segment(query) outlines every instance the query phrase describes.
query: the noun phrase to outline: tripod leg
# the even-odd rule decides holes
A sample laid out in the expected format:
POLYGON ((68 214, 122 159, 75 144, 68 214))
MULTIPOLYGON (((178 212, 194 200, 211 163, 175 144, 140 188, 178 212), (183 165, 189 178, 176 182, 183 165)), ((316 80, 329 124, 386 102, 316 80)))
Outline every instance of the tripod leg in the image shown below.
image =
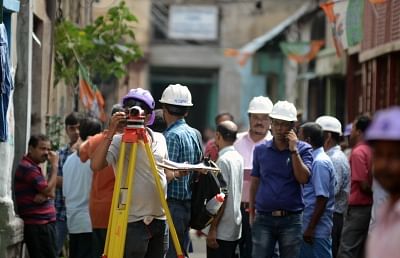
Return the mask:
POLYGON ((149 160, 153 176, 155 180, 156 185, 159 195, 161 203, 166 215, 167 221, 172 239, 177 255, 178 258, 184 258, 184 257, 179 241, 176 230, 174 226, 172 218, 165 198, 165 194, 162 188, 157 171, 156 165, 153 154, 150 148, 149 143, 145 143, 145 148, 148 159, 149 160))
POLYGON ((132 186, 135 173, 135 169, 137 149, 137 144, 133 142, 129 159, 128 168, 124 182, 121 181, 124 175, 124 163, 126 148, 126 143, 121 141, 121 148, 120 150, 117 168, 116 180, 114 188, 112 203, 106 241, 103 258, 122 258, 124 254, 127 225, 129 212, 132 196, 132 186))
POLYGON ((124 163, 124 159, 126 148, 126 143, 122 142, 121 142, 119 154, 119 157, 116 169, 117 170, 115 174, 115 180, 113 192, 112 201, 109 218, 108 224, 108 228, 106 238, 104 250, 102 258, 107 258, 109 253, 110 242, 112 225, 114 220, 114 211, 118 205, 119 196, 119 192, 120 188, 122 175, 124 167, 123 168, 124 163))

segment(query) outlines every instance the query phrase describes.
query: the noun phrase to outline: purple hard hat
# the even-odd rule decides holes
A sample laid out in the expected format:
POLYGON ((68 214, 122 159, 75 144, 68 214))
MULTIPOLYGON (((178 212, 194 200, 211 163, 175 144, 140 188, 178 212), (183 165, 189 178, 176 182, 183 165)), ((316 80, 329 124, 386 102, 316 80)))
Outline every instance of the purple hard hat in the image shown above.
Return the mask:
POLYGON ((130 99, 132 99, 140 101, 144 103, 152 112, 151 111, 151 116, 148 122, 147 121, 147 125, 152 125, 154 121, 155 117, 154 109, 155 107, 155 102, 150 92, 147 90, 140 88, 134 88, 129 91, 127 95, 125 95, 122 99, 122 104, 124 107, 125 102, 130 99))
POLYGON ((365 134, 365 138, 367 141, 382 140, 389 140, 400 141, 400 107, 396 106, 384 110, 378 111, 375 115, 371 124, 367 130, 365 134))
POLYGON ((345 137, 350 135, 351 133, 352 127, 352 123, 348 123, 350 124, 347 124, 343 133, 343 137, 344 135, 345 137))

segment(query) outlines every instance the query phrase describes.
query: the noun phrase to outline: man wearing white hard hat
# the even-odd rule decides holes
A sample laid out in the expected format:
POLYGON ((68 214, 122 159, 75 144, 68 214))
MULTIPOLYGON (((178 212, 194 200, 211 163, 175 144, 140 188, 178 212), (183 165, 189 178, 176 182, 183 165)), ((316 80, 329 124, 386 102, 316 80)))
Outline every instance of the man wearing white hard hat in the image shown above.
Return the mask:
POLYGON ((273 104, 268 97, 259 96, 252 99, 249 104, 248 111, 249 123, 250 127, 248 131, 238 134, 236 142, 234 144, 235 149, 241 154, 244 159, 244 180, 243 185, 241 206, 242 218, 242 237, 239 243, 240 249, 240 258, 247 258, 251 257, 252 240, 251 237, 251 229, 249 223, 249 216, 248 211, 249 205, 250 175, 252 167, 253 157, 253 153, 255 146, 263 141, 272 139, 272 136, 269 130, 270 128, 270 121, 269 114, 272 110, 273 104))
MULTIPOLYGON (((171 84, 165 89, 159 102, 162 104, 164 119, 167 124, 167 128, 164 132, 167 144, 169 159, 174 162, 196 164, 200 162, 202 157, 202 148, 198 131, 187 124, 185 118, 189 112, 189 108, 193 106, 191 93, 187 87, 179 84, 171 84)), ((186 256, 189 244, 186 237, 188 234, 191 215, 191 201, 190 178, 190 174, 185 174, 167 170, 166 174, 168 182, 167 200, 175 228, 177 232, 180 243, 186 256)), ((171 238, 167 256, 169 258, 176 257, 176 252, 171 238)))
POLYGON ((312 147, 307 143, 299 141, 293 129, 297 118, 297 112, 294 105, 286 101, 278 101, 273 107, 269 115, 272 120, 272 131, 273 139, 261 143, 255 147, 253 155, 253 166, 251 174, 251 180, 249 202, 250 221, 253 225, 252 230, 253 244, 252 257, 273 257, 275 244, 279 244, 280 258, 291 258, 299 256, 302 240, 302 215, 304 206, 302 185, 306 184, 309 180, 312 162, 312 147))
POLYGON ((335 178, 336 182, 334 191, 335 195, 335 203, 333 217, 332 240, 332 257, 336 257, 340 242, 340 238, 343 225, 343 216, 347 208, 348 202, 348 198, 350 187, 350 165, 346 156, 339 145, 342 132, 342 127, 340 122, 337 118, 330 116, 319 116, 315 122, 321 126, 324 133, 324 150, 331 160, 335 169, 335 178))

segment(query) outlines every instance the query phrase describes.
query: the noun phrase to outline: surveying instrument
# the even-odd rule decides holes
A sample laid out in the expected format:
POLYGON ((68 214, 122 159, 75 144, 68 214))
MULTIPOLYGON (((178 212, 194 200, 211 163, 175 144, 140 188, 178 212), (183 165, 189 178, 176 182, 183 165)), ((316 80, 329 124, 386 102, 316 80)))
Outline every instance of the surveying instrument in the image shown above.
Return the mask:
POLYGON ((150 148, 149 139, 146 133, 145 122, 145 113, 139 106, 134 106, 128 109, 128 113, 127 124, 124 130, 121 141, 114 188, 108 226, 104 251, 102 258, 121 258, 124 256, 125 244, 129 212, 131 204, 135 173, 136 164, 137 148, 139 141, 143 142, 146 153, 159 195, 162 206, 164 210, 172 239, 178 258, 184 258, 184 257, 172 219, 159 178, 154 157, 150 148), (131 145, 131 151, 129 155, 128 169, 125 175, 125 180, 122 180, 124 173, 124 163, 127 143, 131 145))

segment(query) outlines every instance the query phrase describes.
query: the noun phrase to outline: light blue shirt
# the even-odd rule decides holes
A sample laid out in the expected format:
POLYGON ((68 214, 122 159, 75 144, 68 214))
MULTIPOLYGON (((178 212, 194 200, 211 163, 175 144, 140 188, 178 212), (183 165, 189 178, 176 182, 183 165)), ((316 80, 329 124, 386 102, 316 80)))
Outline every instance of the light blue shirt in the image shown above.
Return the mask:
POLYGON ((91 189, 92 177, 92 171, 90 167, 90 159, 83 164, 75 151, 74 153, 69 156, 63 166, 63 193, 65 198, 68 231, 72 234, 92 232, 92 228, 89 210, 89 197, 91 189))
POLYGON ((328 150, 326 153, 330 158, 332 162, 335 169, 335 177, 336 181, 335 186, 335 205, 334 212, 342 214, 346 211, 348 204, 348 199, 350 187, 350 167, 348 159, 346 156, 341 150, 340 146, 336 145, 328 150))
POLYGON ((304 200, 305 206, 303 218, 303 233, 307 228, 308 226, 315 208, 316 197, 324 197, 328 198, 325 209, 316 227, 314 237, 319 238, 326 238, 330 236, 333 224, 334 198, 335 177, 333 164, 328 156, 321 147, 313 150, 313 154, 312 173, 310 181, 304 186, 304 200))

